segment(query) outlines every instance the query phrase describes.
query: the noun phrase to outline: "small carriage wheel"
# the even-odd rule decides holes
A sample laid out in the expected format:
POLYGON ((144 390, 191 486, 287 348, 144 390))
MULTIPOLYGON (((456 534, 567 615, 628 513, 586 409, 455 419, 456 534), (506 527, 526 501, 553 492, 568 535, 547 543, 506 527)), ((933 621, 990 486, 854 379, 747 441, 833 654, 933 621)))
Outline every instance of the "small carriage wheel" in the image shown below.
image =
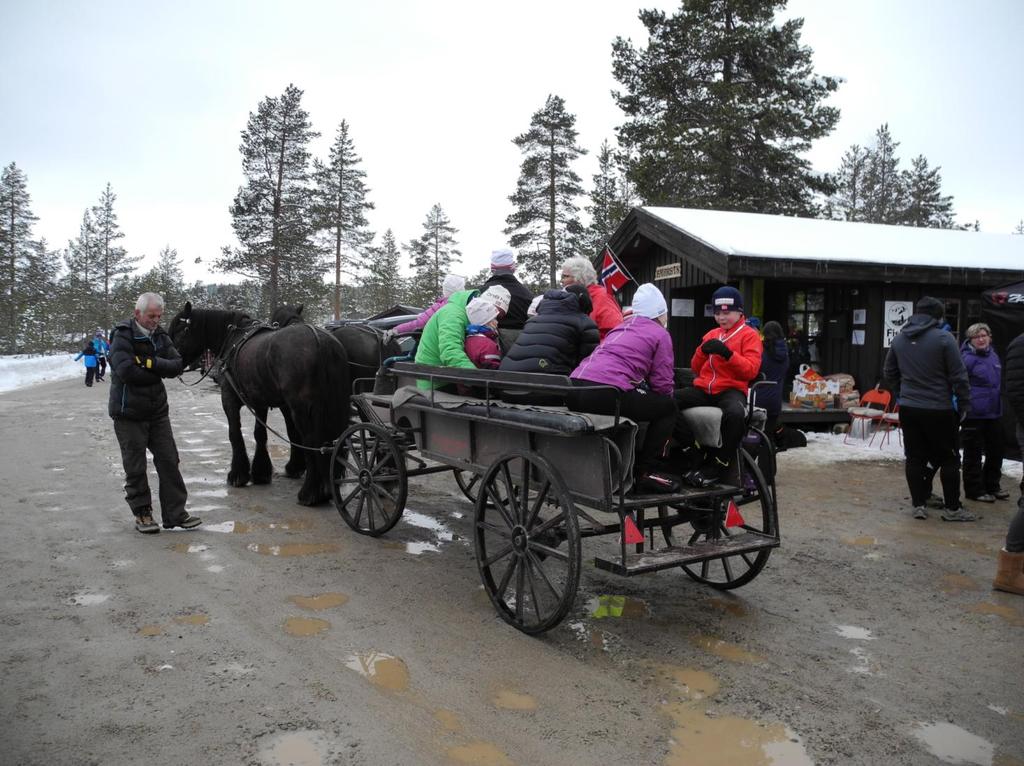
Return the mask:
POLYGON ((407 478, 404 456, 386 429, 372 423, 358 423, 348 428, 337 441, 332 457, 330 470, 332 494, 335 506, 346 523, 356 532, 376 537, 388 532, 400 519, 405 506, 407 491, 407 478))
POLYGON ((556 626, 572 608, 578 586, 581 566, 581 540, 575 507, 561 477, 548 461, 534 452, 516 450, 506 454, 489 467, 480 485, 483 490, 477 498, 474 516, 474 534, 476 558, 484 588, 502 619, 527 634, 538 634, 556 626))
POLYGON ((471 502, 475 504, 479 495, 480 483, 482 477, 479 474, 454 467, 453 472, 455 480, 462 494, 471 502))
MULTIPOLYGON (((745 486, 732 499, 738 507, 746 523, 741 527, 725 528, 724 521, 719 524, 718 535, 725 537, 737 534, 736 530, 751 531, 773 536, 778 534, 778 523, 774 497, 754 459, 745 450, 739 449, 741 482, 745 486)), ((751 553, 740 553, 682 566, 687 575, 697 581, 722 590, 737 588, 749 582, 756 577, 766 564, 772 549, 767 548, 751 553)), ((689 541, 692 545, 711 531, 698 525, 689 541)))

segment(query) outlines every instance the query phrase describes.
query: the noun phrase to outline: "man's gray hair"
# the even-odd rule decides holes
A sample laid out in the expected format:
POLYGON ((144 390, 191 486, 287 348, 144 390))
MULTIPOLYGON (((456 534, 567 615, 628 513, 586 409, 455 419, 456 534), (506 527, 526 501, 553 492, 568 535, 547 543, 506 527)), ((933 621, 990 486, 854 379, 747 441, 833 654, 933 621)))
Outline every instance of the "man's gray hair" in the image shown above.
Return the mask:
POLYGON ((562 265, 562 271, 571 275, 576 282, 585 286, 597 283, 597 276, 596 271, 592 263, 588 259, 578 256, 567 259, 562 265))
POLYGON ((151 292, 147 292, 140 295, 137 300, 134 308, 141 313, 145 313, 151 306, 155 306, 163 310, 164 306, 164 300, 159 294, 151 292))

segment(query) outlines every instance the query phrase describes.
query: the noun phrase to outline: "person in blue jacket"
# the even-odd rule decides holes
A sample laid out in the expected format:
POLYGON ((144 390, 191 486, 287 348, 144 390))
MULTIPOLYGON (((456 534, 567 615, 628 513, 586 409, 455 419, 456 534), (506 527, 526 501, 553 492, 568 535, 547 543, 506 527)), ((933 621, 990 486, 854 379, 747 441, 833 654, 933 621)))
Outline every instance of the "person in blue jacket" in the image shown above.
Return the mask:
POLYGON ((991 330, 987 324, 977 322, 968 328, 965 340, 961 347, 961 355, 969 377, 971 409, 961 426, 961 443, 963 451, 962 471, 965 495, 972 500, 989 503, 1009 499, 1009 493, 1000 487, 1003 450, 1001 387, 1002 369, 1001 361, 992 346, 991 330))
POLYGON ((763 326, 763 347, 760 371, 765 380, 775 382, 775 386, 761 386, 755 390, 755 406, 766 409, 767 419, 765 427, 765 434, 777 443, 778 422, 782 406, 782 390, 789 367, 789 355, 784 330, 777 321, 769 321, 763 326))
POLYGON ((103 335, 103 330, 98 327, 92 340, 92 344, 96 352, 97 364, 98 364, 96 376, 96 381, 103 382, 107 365, 107 358, 109 354, 109 345, 103 335))
POLYGON ((84 358, 84 362, 86 373, 85 382, 85 386, 92 387, 94 378, 97 370, 97 360, 96 351, 91 339, 87 339, 81 351, 74 358, 74 362, 84 358))

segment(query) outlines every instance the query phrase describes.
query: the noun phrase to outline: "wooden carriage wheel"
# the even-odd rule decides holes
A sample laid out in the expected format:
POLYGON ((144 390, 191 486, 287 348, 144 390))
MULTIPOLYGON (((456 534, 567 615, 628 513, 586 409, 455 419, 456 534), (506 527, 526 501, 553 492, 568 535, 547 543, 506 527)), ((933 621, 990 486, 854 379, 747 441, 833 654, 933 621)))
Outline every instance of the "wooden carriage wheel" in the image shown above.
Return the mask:
POLYGON ((557 625, 572 608, 578 586, 581 566, 581 540, 575 507, 561 477, 548 461, 534 452, 513 451, 493 463, 483 477, 474 515, 474 534, 476 559, 484 587, 501 618, 527 634, 541 633, 557 625))
POLYGON ((407 491, 407 476, 404 456, 387 430, 375 424, 359 423, 348 428, 337 441, 332 457, 330 470, 332 495, 336 507, 342 517, 351 528, 359 533, 377 537, 389 531, 400 519, 405 506, 407 491))

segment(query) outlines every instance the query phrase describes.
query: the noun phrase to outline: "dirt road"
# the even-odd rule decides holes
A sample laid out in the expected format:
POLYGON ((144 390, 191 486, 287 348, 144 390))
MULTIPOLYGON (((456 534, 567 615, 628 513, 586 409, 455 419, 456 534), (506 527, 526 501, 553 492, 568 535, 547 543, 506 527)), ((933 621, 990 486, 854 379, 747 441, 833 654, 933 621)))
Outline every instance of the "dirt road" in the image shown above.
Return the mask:
MULTIPOLYGON (((986 506, 982 523, 958 526, 909 518, 900 465, 872 462, 810 468, 781 455, 780 497, 783 544, 757 579, 732 594, 717 593, 672 570, 626 580, 585 565, 574 613, 542 639, 523 636, 498 619, 480 586, 469 535, 471 508, 447 473, 413 481, 405 518, 385 539, 373 540, 350 532, 331 505, 311 510, 295 504, 296 483, 278 475, 270 486, 233 489, 224 483, 229 453, 216 390, 170 383, 171 408, 192 510, 206 521, 197 531, 136 534, 121 494, 122 475, 102 383, 86 390, 77 379, 0 394, 0 503, 2 510, 0 641, 2 648, 0 761, 15 764, 732 764, 1024 764, 1024 599, 990 591, 995 556, 1008 522, 1012 503, 986 506)), ((285 449, 275 445, 271 453, 280 471, 285 449)))

